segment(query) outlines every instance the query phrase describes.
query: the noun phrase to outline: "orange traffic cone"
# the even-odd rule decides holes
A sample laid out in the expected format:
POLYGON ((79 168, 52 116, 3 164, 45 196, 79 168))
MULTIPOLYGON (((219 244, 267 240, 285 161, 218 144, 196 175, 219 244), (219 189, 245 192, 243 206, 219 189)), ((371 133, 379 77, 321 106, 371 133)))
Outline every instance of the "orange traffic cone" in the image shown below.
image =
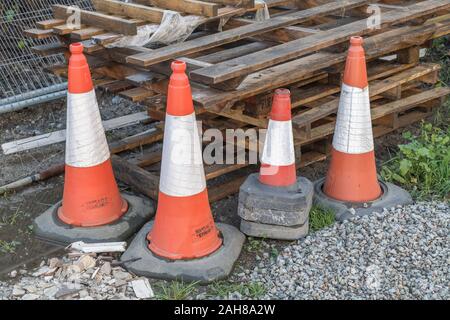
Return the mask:
POLYGON ((360 37, 352 37, 345 70, 333 142, 331 162, 324 186, 324 193, 334 199, 351 202, 362 202, 371 201, 379 198, 382 192, 377 177, 374 148, 368 82, 365 55, 362 45, 364 40, 360 37))
POLYGON ((240 188, 238 214, 241 218, 240 230, 245 234, 254 237, 260 237, 284 240, 294 240, 306 236, 309 230, 308 220, 313 198, 313 183, 304 177, 297 177, 292 123, 291 118, 291 104, 290 91, 286 89, 279 89, 275 91, 272 108, 261 160, 261 166, 259 174, 251 174, 240 188))
POLYGON ((295 183, 297 179, 296 175, 295 154, 294 149, 293 134, 291 116, 291 106, 290 91, 286 89, 278 89, 275 93, 269 122, 268 129, 261 160, 261 164, 259 180, 264 184, 277 187, 289 186, 295 183))
POLYGON ((186 65, 182 62, 174 62, 172 66, 173 74, 170 81, 165 122, 165 136, 163 150, 157 213, 154 226, 148 237, 150 250, 160 256, 171 259, 187 259, 198 258, 210 254, 220 247, 222 242, 213 219, 209 203, 200 145, 200 141, 192 99, 189 81, 185 73, 186 65))
POLYGON ((114 176, 107 142, 86 57, 83 54, 83 46, 80 42, 70 45, 71 54, 68 70, 67 123, 66 135, 65 176, 64 193, 62 203, 57 210, 58 223, 69 225, 75 230, 72 234, 58 229, 53 220, 44 221, 40 220, 37 233, 44 238, 53 238, 59 242, 72 242, 76 240, 87 240, 126 239, 135 228, 139 228, 150 215, 151 205, 147 204, 148 208, 144 209, 142 199, 127 195, 121 196, 114 176), (115 223, 114 231, 100 228, 115 223), (138 208, 143 211, 139 215, 134 211, 138 208), (133 209, 129 210, 128 202, 132 203, 133 209))
POLYGON ((365 55, 363 47, 363 39, 359 37, 352 37, 350 41, 350 47, 346 64, 332 147, 330 166, 325 180, 321 179, 315 183, 315 190, 314 201, 319 206, 331 209, 335 212, 337 220, 343 221, 356 214, 363 215, 382 210, 385 207, 391 207, 398 204, 406 204, 412 201, 408 193, 397 186, 379 181, 377 175, 374 149, 369 92, 365 55))
POLYGON ((160 180, 158 206, 155 221, 145 225, 122 257, 123 262, 139 258, 141 260, 125 263, 125 266, 134 273, 153 277, 192 280, 207 282, 224 277, 230 273, 233 265, 239 254, 245 237, 235 227, 214 223, 208 199, 200 139, 192 100, 190 84, 186 73, 186 63, 175 60, 172 64, 173 73, 169 82, 160 180))
POLYGON ((120 195, 113 173, 109 149, 105 135, 87 60, 83 54, 83 44, 73 44, 70 46, 71 56, 69 61, 68 80, 68 102, 65 180, 63 201, 58 213, 59 218, 65 223, 76 226, 91 227, 110 223, 120 218, 127 210, 128 204, 120 195))

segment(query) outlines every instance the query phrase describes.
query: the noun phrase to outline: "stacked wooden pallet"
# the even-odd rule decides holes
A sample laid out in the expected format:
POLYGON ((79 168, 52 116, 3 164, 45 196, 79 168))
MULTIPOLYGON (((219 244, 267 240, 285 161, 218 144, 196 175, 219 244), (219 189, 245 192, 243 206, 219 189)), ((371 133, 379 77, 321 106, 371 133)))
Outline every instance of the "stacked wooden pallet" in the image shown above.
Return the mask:
MULTIPOLYGON (((54 6, 55 20, 38 23, 37 29, 25 31, 29 36, 57 36, 60 42, 50 47, 38 47, 34 50, 43 55, 56 52, 66 52, 70 42, 83 41, 93 73, 99 87, 148 106, 149 115, 163 124, 165 103, 170 65, 172 59, 181 59, 187 63, 193 90, 193 100, 205 128, 231 129, 266 128, 273 90, 280 87, 290 87, 293 102, 295 143, 298 147, 299 167, 325 159, 328 154, 338 105, 341 79, 349 36, 364 35, 368 64, 374 133, 377 137, 420 120, 430 115, 450 92, 449 88, 433 88, 438 79, 439 65, 420 62, 420 49, 429 47, 431 40, 450 33, 450 4, 449 0, 395 1, 348 0, 340 1, 287 1, 265 0, 271 12, 271 19, 260 22, 248 18, 256 8, 253 1, 216 0, 212 1, 172 0, 167 1, 139 0, 133 4, 104 0, 93 0, 98 12, 81 12, 82 30, 66 30, 64 10, 59 6, 54 6), (178 10, 182 8, 184 14, 204 14, 205 23, 186 42, 152 49, 140 47, 107 48, 111 41, 134 33, 138 26, 159 21, 152 12, 164 9, 178 10), (375 2, 381 13, 380 17, 372 17, 375 2), (214 31, 221 19, 224 31, 214 31), (206 7, 216 7, 217 11, 206 12, 206 7), (183 3, 192 3, 196 6, 176 6, 183 3), (223 17, 231 18, 223 26, 223 17)), ((152 146, 152 151, 129 161, 115 157, 114 163, 118 178, 151 197, 156 199, 161 146, 152 146)), ((206 165, 206 176, 210 183, 210 198, 214 201, 236 192, 248 173, 257 168, 244 161, 236 164, 206 165)), ((161 125, 158 130, 141 136, 129 146, 153 144, 163 140, 161 125)), ((66 66, 54 66, 51 71, 61 75, 66 74, 66 66)), ((243 150, 251 150, 256 147, 244 142, 239 147, 243 150)), ((241 151, 233 150, 236 157, 241 151)))

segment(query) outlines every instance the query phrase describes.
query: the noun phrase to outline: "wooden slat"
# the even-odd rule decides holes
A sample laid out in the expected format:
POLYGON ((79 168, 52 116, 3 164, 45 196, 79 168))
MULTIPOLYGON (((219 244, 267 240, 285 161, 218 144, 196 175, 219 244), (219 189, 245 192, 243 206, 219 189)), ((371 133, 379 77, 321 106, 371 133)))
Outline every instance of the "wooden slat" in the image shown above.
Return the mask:
MULTIPOLYGON (((193 88, 193 100, 199 105, 207 109, 212 109, 219 110, 236 102, 276 88, 288 85, 314 75, 319 70, 340 64, 345 61, 347 55, 345 52, 341 53, 320 52, 306 57, 295 60, 251 74, 246 79, 236 90, 227 92, 211 89, 202 88, 197 90, 193 88)), ((420 45, 429 40, 450 33, 450 23, 436 23, 423 26, 411 27, 412 26, 404 27, 389 31, 365 39, 366 58, 371 59, 392 53, 412 45, 420 45)))
POLYGON ((125 98, 134 102, 139 102, 144 100, 154 95, 154 93, 150 90, 140 87, 139 87, 120 92, 120 94, 119 95, 125 98))
MULTIPOLYGON (((422 65, 406 70, 391 77, 380 81, 376 81, 370 84, 370 96, 373 97, 381 94, 394 88, 430 73, 439 69, 439 66, 435 64, 430 64, 428 65, 422 65)), ((339 105, 339 98, 337 98, 332 101, 319 106, 293 117, 292 122, 294 127, 300 128, 331 114, 336 113, 339 105)))
POLYGON ((62 53, 66 51, 67 49, 61 43, 57 42, 54 43, 46 44, 32 47, 32 51, 37 54, 41 56, 47 56, 62 53))
POLYGON ((201 16, 214 17, 218 15, 218 9, 222 6, 215 3, 211 3, 194 0, 139 0, 135 0, 136 3, 151 5, 157 7, 192 14, 201 16))
POLYGON ((254 8, 255 6, 255 0, 206 0, 206 2, 208 2, 220 4, 224 5, 237 6, 245 8, 254 8))
POLYGON ((94 36, 99 35, 105 33, 105 31, 103 29, 94 27, 88 27, 82 29, 73 31, 71 34, 71 38, 77 40, 86 40, 91 38, 94 36))
MULTIPOLYGON (((85 10, 80 10, 81 23, 88 25, 93 26, 107 30, 117 32, 126 35, 137 35, 137 26, 143 23, 140 21, 127 20, 122 18, 111 16, 101 13, 97 12, 93 12, 85 10)), ((53 5, 52 7, 55 18, 60 19, 67 19, 72 13, 70 6, 58 5, 53 5)))
POLYGON ((176 58, 215 47, 242 39, 250 37, 277 29, 281 27, 302 23, 314 17, 326 15, 338 11, 364 5, 370 2, 369 0, 344 0, 342 1, 335 1, 324 5, 290 14, 285 16, 272 19, 262 22, 258 22, 236 29, 229 30, 216 34, 185 42, 180 44, 168 46, 154 51, 150 54, 139 54, 128 57, 126 62, 142 66, 149 66, 167 60, 176 58))
POLYGON ((164 10, 156 7, 151 7, 133 3, 127 3, 115 0, 92 0, 94 6, 98 11, 102 11, 114 14, 127 16, 132 18, 144 20, 149 21, 155 23, 160 23, 164 14, 164 10))
MULTIPOLYGON (((234 59, 192 72, 191 79, 195 81, 207 84, 215 84, 251 73, 258 70, 287 61, 348 40, 350 36, 367 34, 377 31, 368 24, 366 19, 344 25, 344 26, 329 30, 297 40, 273 47, 264 50, 256 53, 234 59)), ((408 10, 402 11, 394 11, 386 13, 381 16, 380 29, 396 23, 400 23, 435 12, 442 9, 450 8, 450 2, 447 0, 427 0, 407 7, 408 10)))
POLYGON ((36 27, 39 29, 47 30, 51 29, 56 26, 59 25, 65 24, 66 21, 61 19, 48 19, 50 20, 41 21, 36 23, 36 27))
POLYGON ((53 30, 45 30, 34 28, 32 29, 24 30, 24 34, 28 37, 30 37, 36 39, 42 39, 47 38, 53 36, 53 30))
POLYGON ((450 94, 450 87, 439 87, 434 89, 433 89, 422 92, 418 94, 412 95, 403 99, 389 103, 383 105, 372 110, 372 118, 377 119, 389 114, 391 114, 395 109, 395 112, 399 113, 412 108, 416 106, 420 106, 426 102, 437 98, 444 97, 450 94))

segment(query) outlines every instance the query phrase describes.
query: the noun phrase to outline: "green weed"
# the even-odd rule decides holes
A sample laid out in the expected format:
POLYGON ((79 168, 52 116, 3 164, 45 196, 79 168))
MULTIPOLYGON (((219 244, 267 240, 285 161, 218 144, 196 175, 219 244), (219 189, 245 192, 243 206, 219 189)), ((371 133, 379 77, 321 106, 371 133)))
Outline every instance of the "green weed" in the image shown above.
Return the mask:
POLYGON ((381 175, 387 181, 398 183, 410 190, 413 196, 420 200, 427 199, 441 199, 448 198, 450 194, 450 127, 443 129, 435 127, 428 123, 422 123, 420 135, 414 136, 409 132, 404 132, 403 137, 409 142, 399 146, 399 150, 396 156, 382 165, 381 175))
POLYGON ((267 291, 265 287, 262 283, 258 282, 240 283, 234 283, 226 281, 219 281, 210 285, 208 294, 214 297, 218 297, 227 298, 229 294, 237 292, 243 296, 250 298, 255 299, 261 298, 267 291))
POLYGON ((322 208, 314 205, 310 212, 310 221, 309 219, 310 229, 313 233, 314 232, 332 225, 335 221, 335 217, 334 213, 330 210, 322 208))
POLYGON ((161 292, 156 294, 156 298, 160 300, 184 300, 188 298, 192 294, 196 292, 196 287, 199 282, 194 282, 186 284, 181 281, 173 281, 167 284, 165 283, 160 285, 161 292))
POLYGON ((0 252, 4 253, 11 254, 15 253, 16 251, 17 246, 20 245, 20 242, 16 241, 9 241, 0 240, 0 252))

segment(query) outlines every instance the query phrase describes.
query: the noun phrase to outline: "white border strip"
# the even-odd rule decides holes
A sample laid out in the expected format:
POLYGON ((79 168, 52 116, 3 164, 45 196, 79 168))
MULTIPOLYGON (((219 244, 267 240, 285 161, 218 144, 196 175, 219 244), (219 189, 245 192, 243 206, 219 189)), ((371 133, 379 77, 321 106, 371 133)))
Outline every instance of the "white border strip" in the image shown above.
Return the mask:
POLYGON ((206 182, 202 157, 202 152, 199 133, 196 121, 195 112, 187 116, 174 116, 166 114, 162 159, 160 182, 160 191, 167 195, 172 196, 184 197, 195 195, 205 190, 206 186, 206 182))
POLYGON ((293 135, 292 122, 290 121, 280 121, 270 120, 269 123, 261 161, 262 163, 274 166, 287 166, 295 163, 295 155, 293 135))
POLYGON ((87 93, 79 94, 68 93, 67 102, 67 120, 66 157, 66 164, 75 167, 90 167, 98 165, 105 162, 110 158, 110 154, 96 98, 95 91, 93 90, 87 93))
POLYGON ((335 150, 345 153, 354 154, 360 154, 372 151, 374 147, 370 103, 368 87, 364 89, 353 87, 343 84, 342 87, 337 119, 333 141, 333 146, 335 150))

